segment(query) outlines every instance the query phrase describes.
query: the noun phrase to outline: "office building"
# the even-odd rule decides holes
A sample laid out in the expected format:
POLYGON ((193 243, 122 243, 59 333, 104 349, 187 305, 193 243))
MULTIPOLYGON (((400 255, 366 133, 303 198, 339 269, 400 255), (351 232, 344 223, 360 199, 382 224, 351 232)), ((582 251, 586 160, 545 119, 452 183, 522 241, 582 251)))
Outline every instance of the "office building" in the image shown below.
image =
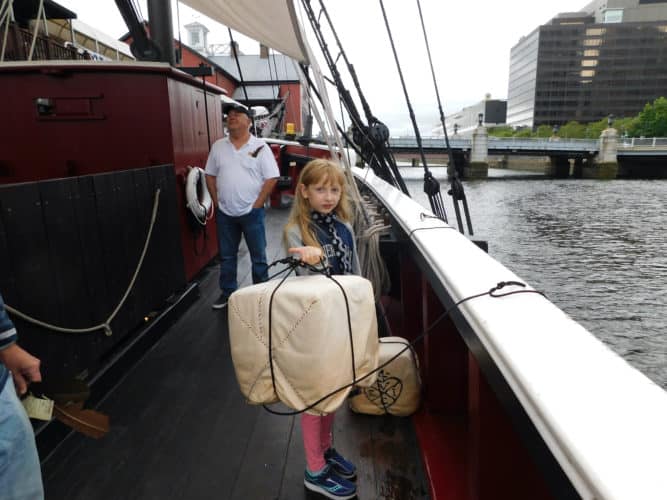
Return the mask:
POLYGON ((543 124, 561 125, 573 120, 583 123, 597 121, 611 114, 617 117, 635 116, 647 104, 662 96, 667 96, 667 1, 643 0, 595 0, 584 7, 580 12, 559 14, 549 22, 525 36, 511 49, 507 112, 507 125, 536 127, 543 124))

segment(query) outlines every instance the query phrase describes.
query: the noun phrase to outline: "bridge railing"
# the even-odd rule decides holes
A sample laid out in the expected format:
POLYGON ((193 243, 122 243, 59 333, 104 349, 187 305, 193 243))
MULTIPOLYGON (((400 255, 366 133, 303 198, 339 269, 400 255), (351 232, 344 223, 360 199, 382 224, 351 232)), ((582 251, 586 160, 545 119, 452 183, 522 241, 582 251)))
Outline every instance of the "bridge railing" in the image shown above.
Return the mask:
MULTIPOLYGON (((538 151, 562 151, 566 150, 594 152, 598 150, 599 144, 599 139, 575 139, 554 137, 550 138, 529 138, 507 137, 497 137, 489 136, 488 141, 489 149, 525 150, 538 151)), ((619 149, 652 148, 662 150, 667 149, 667 137, 641 138, 626 138, 620 137, 618 143, 619 149)), ((392 137, 388 140, 391 148, 398 148, 415 149, 417 145, 415 137, 392 137)), ((422 137, 422 144, 425 149, 444 149, 445 145, 444 136, 422 137)), ((451 147, 457 149, 469 149, 473 146, 470 138, 458 137, 449 137, 451 147)))
POLYGON ((667 147, 667 138, 663 137, 645 138, 641 137, 639 138, 620 138, 619 143, 619 147, 629 148, 636 147, 651 147, 655 148, 658 147, 667 147))

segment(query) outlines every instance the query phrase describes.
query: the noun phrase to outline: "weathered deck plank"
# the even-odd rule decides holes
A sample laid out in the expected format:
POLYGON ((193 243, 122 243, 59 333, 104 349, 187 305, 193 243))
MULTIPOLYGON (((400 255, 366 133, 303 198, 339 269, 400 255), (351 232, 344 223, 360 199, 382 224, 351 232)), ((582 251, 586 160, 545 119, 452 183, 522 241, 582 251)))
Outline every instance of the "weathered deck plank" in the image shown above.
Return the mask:
MULTIPOLYGON (((201 296, 98 408, 111 416, 112 431, 100 441, 73 434, 42 466, 47 500, 188 499, 296 500, 320 498, 303 488, 304 459, 299 418, 275 416, 245 402, 238 389, 230 355, 226 311, 213 311, 210 306, 217 296, 218 266, 211 266, 203 274, 200 286, 201 296)), ((355 415, 342 407, 335 420, 335 445, 359 466, 359 499, 415 500, 428 498, 415 439, 409 419, 388 419, 355 415)), ((283 211, 268 211, 267 234, 270 261, 282 256, 281 230, 287 214, 283 211)), ((239 282, 245 285, 250 282, 250 262, 244 247, 239 264, 239 282)))

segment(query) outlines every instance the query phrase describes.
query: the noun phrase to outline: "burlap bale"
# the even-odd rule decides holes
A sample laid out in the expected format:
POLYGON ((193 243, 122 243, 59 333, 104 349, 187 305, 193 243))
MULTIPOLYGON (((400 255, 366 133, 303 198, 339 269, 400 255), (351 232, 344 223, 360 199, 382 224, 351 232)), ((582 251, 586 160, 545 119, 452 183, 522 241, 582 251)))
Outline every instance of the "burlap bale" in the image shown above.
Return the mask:
MULTIPOLYGON (((352 275, 334 276, 335 282, 324 276, 290 277, 282 283, 273 297, 271 316, 272 346, 276 393, 272 383, 269 360, 269 305, 272 294, 281 280, 275 280, 240 289, 230 296, 228 317, 232 358, 239 386, 247 401, 254 404, 273 403, 279 401, 296 410, 303 409, 335 389, 351 383, 353 379, 352 358, 345 300, 342 290, 336 283, 342 286, 348 301, 351 319, 356 374, 357 379, 376 369, 378 357, 377 323, 371 282, 361 277, 352 275)), ((321 415, 332 412, 341 406, 351 389, 347 388, 324 400, 308 413, 321 415)), ((373 374, 358 385, 368 386, 376 380, 373 374)))
MULTIPOLYGON (((393 361, 379 371, 376 381, 370 386, 362 389, 361 393, 350 399, 350 408, 357 413, 376 415, 390 414, 398 416, 409 416, 419 408, 421 392, 421 382, 419 374, 418 363, 413 350, 409 347, 393 361)), ((384 337, 379 340, 379 360, 378 365, 384 364, 409 344, 407 340, 400 337, 384 337)))

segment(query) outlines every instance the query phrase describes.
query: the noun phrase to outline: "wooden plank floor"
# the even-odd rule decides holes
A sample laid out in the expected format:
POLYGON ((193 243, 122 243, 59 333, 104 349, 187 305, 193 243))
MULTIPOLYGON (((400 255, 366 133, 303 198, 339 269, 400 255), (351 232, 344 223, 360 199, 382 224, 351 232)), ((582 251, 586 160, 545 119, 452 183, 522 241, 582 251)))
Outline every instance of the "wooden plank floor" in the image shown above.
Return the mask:
MULTIPOLYGON (((206 270, 201 282, 201 297, 103 402, 98 409, 110 415, 113 428, 105 438, 97 441, 74 433, 42 466, 47 500, 187 499, 294 500, 322 498, 303 488, 304 457, 299 418, 270 415, 260 407, 246 404, 238 388, 230 356, 226 311, 213 311, 210 306, 218 294, 218 267, 214 264, 206 270)), ((335 446, 358 465, 358 499, 416 500, 429 498, 411 420, 403 418, 359 416, 344 407, 337 412, 334 429, 335 446)), ((268 210, 267 216, 268 261, 282 257, 281 231, 287 216, 286 211, 268 210)), ((250 284, 250 264, 246 249, 242 247, 239 265, 239 283, 250 284)))

